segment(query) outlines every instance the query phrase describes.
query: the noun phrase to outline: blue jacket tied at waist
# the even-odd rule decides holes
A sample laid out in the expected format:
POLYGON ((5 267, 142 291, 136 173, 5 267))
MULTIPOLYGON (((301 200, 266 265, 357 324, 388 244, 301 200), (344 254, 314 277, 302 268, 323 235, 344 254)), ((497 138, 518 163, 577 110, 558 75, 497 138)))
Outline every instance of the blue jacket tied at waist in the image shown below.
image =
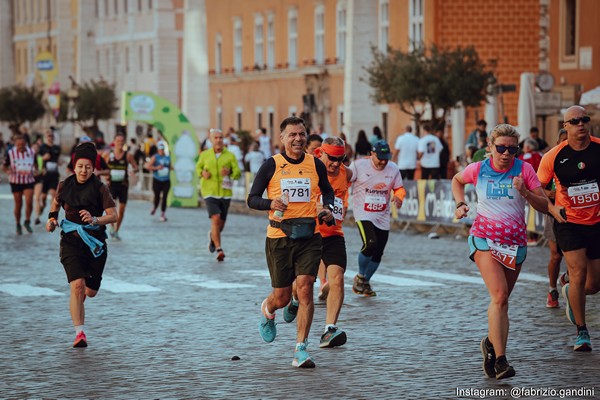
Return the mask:
POLYGON ((94 237, 87 232, 87 230, 99 230, 101 226, 88 224, 89 225, 81 225, 71 221, 67 219, 63 219, 60 224, 60 226, 64 233, 70 233, 76 231, 84 242, 90 249, 94 257, 96 258, 102 255, 104 251, 104 243, 94 237))

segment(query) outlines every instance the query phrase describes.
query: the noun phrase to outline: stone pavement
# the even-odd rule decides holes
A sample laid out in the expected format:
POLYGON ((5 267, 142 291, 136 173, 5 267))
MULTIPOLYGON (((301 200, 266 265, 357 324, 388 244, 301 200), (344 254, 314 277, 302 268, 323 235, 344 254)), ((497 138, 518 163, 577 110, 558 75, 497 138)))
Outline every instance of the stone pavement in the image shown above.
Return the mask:
MULTIPOLYGON (((128 205, 120 242, 109 242, 109 256, 102 287, 97 298, 86 300, 88 349, 71 349, 74 334, 68 310, 68 285, 58 257, 59 232, 48 234, 38 225, 32 235, 15 236, 9 185, 1 183, 0 194, 0 398, 178 399, 182 398, 349 399, 462 398, 465 390, 499 389, 506 395, 486 398, 510 398, 510 388, 595 388, 594 397, 600 397, 600 296, 588 297, 588 321, 595 350, 587 355, 572 352, 575 330, 565 319, 563 299, 559 310, 545 309, 547 248, 531 248, 522 274, 510 301, 511 332, 507 354, 518 375, 503 382, 483 377, 479 342, 486 333, 487 292, 474 264, 468 260, 466 240, 447 237, 432 241, 423 234, 392 232, 381 267, 371 282, 379 296, 365 299, 350 292, 360 241, 356 228, 345 227, 349 262, 346 297, 338 325, 348 333, 348 344, 338 349, 319 349, 318 342, 324 326, 325 306, 317 301, 309 348, 318 368, 301 371, 291 366, 296 325, 284 323, 278 310, 278 336, 272 344, 264 343, 258 333, 259 305, 270 290, 264 252, 265 216, 231 214, 224 233, 225 262, 217 263, 206 248, 206 233, 210 225, 204 209, 169 209, 166 224, 149 215, 150 203, 134 200, 128 205)), ((479 391, 464 398, 482 398, 479 391)))

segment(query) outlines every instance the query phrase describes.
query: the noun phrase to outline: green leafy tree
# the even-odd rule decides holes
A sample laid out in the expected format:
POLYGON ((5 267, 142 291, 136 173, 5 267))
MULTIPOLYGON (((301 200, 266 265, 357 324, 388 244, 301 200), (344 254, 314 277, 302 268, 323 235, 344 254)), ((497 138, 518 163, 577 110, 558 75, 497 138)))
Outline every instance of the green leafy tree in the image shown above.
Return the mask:
POLYGON ((76 120, 85 128, 90 128, 97 131, 98 121, 103 120, 111 119, 118 108, 118 101, 115 90, 115 84, 110 84, 103 80, 96 81, 92 80, 90 82, 86 82, 78 87, 78 97, 75 103, 77 114, 76 120))
POLYGON ((367 75, 366 82, 374 89, 371 98, 378 103, 397 104, 401 111, 412 116, 418 127, 423 116, 423 106, 428 103, 433 111, 431 119, 432 126, 443 126, 447 113, 460 102, 466 107, 476 107, 486 100, 487 89, 493 79, 493 75, 480 59, 474 47, 446 49, 433 45, 429 48, 417 47, 413 50, 405 52, 389 47, 386 55, 375 47, 372 48, 373 59, 370 65, 365 68, 367 75), (443 110, 443 114, 438 116, 435 110, 443 110))
POLYGON ((44 105, 43 92, 35 87, 27 87, 20 85, 15 85, 8 87, 0 88, 0 120, 9 123, 10 128, 15 134, 23 123, 36 121, 46 113, 46 109, 44 105))

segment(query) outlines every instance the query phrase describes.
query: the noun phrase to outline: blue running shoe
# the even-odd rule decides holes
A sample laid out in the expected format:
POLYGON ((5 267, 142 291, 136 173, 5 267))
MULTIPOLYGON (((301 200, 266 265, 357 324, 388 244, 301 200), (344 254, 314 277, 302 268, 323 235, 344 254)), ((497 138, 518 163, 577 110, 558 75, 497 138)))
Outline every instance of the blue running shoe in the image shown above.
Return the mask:
POLYGON ((274 319, 270 319, 263 315, 262 314, 261 320, 259 324, 259 331, 261 336, 264 341, 268 343, 273 342, 276 336, 276 327, 274 319))
POLYGON ((283 314, 283 318, 286 323, 290 323, 294 321, 297 315, 298 310, 299 306, 299 302, 297 301, 292 297, 291 301, 288 305, 284 307, 283 314))
POLYGON ((329 326, 328 331, 321 336, 320 343, 320 348, 330 348, 338 346, 341 346, 346 343, 347 337, 344 331, 340 330, 336 327, 329 326))
POLYGON ((292 365, 299 368, 314 368, 315 364, 310 357, 310 356, 306 350, 307 343, 305 342, 296 346, 296 348, 292 365))
POLYGON ((587 329, 581 329, 578 333, 578 334, 574 347, 574 351, 591 351, 592 349, 589 333, 587 329))
POLYGON ((576 325, 576 323, 574 315, 570 306, 569 296, 568 295, 570 283, 566 283, 562 288, 562 293, 565 300, 566 306, 566 315, 569 321, 574 325, 576 325))

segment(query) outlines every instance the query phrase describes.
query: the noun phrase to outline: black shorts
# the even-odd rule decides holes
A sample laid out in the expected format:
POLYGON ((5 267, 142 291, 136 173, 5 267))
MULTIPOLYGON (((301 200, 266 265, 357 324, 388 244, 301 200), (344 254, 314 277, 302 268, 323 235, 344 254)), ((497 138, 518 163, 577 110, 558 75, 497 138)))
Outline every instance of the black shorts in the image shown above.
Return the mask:
POLYGON ((119 201, 120 203, 125 204, 127 203, 128 195, 128 185, 126 184, 118 183, 114 183, 110 182, 109 188, 111 195, 115 201, 119 201))
POLYGON ((345 240, 344 236, 338 235, 333 236, 325 237, 322 240, 322 254, 321 258, 326 266, 335 265, 340 266, 345 272, 347 264, 347 256, 346 251, 345 240))
POLYGON ((296 277, 302 275, 317 276, 318 271, 321 258, 322 246, 322 239, 320 234, 316 234, 308 239, 291 239, 287 237, 279 238, 266 238, 266 242, 265 249, 267 262, 271 279, 272 288, 283 288, 291 286, 296 277))
POLYGON ((570 223, 568 222, 563 224, 555 223, 554 226, 557 242, 563 252, 567 252, 585 248, 587 257, 590 259, 600 259, 600 223, 596 223, 595 225, 585 225, 570 223))
POLYGON ((102 278, 102 274, 107 260, 107 251, 106 242, 104 245, 104 253, 100 256, 95 258, 88 246, 84 243, 82 239, 72 233, 63 235, 60 242, 60 260, 63 265, 69 283, 74 280, 84 278, 86 283, 86 287, 96 291, 100 288, 102 278))
POLYGON ((10 184, 11 188, 11 193, 15 193, 22 192, 25 190, 33 189, 34 187, 34 183, 24 184, 14 184, 12 183, 10 184))
POLYGON ((46 194, 47 193, 51 190, 56 190, 58 186, 59 180, 59 175, 57 174, 47 174, 43 177, 42 184, 42 193, 46 194))
POLYGON ((214 215, 219 214, 221 219, 221 220, 225 221, 227 217, 230 205, 231 199, 215 198, 209 197, 205 199, 206 207, 210 219, 214 215))

